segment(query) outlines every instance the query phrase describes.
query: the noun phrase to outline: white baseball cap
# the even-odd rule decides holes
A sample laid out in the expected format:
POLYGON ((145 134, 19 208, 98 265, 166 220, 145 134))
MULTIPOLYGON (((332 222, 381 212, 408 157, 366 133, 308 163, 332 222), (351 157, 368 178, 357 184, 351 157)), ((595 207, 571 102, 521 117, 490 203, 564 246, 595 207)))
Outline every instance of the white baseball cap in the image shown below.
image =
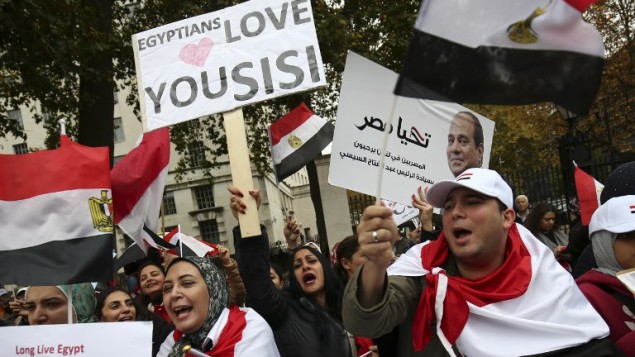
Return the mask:
POLYGON ((635 230, 635 195, 628 195, 626 196, 614 197, 607 201, 594 212, 589 225, 589 234, 602 230, 605 230, 614 233, 623 233, 630 232, 635 230))
POLYGON ((456 188, 463 187, 470 189, 490 197, 497 198, 509 208, 513 208, 513 202, 514 202, 512 190, 509 186, 496 171, 487 169, 477 168, 473 168, 465 171, 452 180, 446 180, 438 181, 429 188, 426 196, 426 200, 435 207, 442 208, 449 193, 456 188))

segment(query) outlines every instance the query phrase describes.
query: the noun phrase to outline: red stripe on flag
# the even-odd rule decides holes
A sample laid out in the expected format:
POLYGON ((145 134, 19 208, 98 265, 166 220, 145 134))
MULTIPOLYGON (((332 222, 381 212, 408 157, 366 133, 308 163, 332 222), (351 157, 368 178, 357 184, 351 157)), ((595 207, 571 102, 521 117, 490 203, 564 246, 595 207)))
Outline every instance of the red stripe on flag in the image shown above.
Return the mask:
POLYGON ((172 238, 179 232, 179 228, 177 227, 173 229, 173 230, 163 237, 164 241, 165 241, 172 244, 177 244, 172 242, 172 238))
POLYGON ((275 122, 270 127, 270 134, 272 145, 275 145, 284 137, 300 126, 314 114, 303 102, 287 114, 275 122))
POLYGON ((109 162, 108 147, 102 147, 97 148, 84 146, 66 139, 63 146, 54 150, 45 150, 22 155, 0 155, 0 200, 9 201, 14 201, 49 193, 77 189, 107 188, 111 187, 108 171, 110 167, 109 162))
POLYGON ((599 207, 597 191, 595 182, 596 180, 591 176, 578 167, 576 166, 574 171, 575 183, 579 202, 581 219, 583 225, 588 225, 595 210, 599 207))
POLYGON ((144 134, 142 142, 137 147, 132 150, 111 170, 114 212, 115 223, 118 224, 124 217, 128 216, 141 197, 157 178, 162 170, 169 164, 170 141, 168 128, 162 128, 144 134))
POLYGON ((583 12, 592 4, 598 1, 596 0, 563 0, 568 4, 582 13, 583 12))

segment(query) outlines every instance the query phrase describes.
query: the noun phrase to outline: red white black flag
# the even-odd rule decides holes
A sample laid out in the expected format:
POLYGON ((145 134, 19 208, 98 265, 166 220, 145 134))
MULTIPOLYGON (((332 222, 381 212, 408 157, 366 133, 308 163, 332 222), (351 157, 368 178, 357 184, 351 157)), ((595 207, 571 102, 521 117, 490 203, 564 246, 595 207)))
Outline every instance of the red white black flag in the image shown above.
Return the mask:
POLYGON ((170 152, 170 140, 168 127, 144 133, 142 142, 127 154, 111 171, 112 181, 115 223, 125 232, 146 252, 148 246, 157 247, 157 242, 161 241, 153 232, 158 231, 160 209, 167 176, 170 152))
POLYGON ((53 285, 97 281, 106 281, 112 279, 112 240, 113 224, 109 153, 108 147, 94 148, 73 143, 64 134, 61 138, 61 147, 55 150, 45 150, 23 155, 0 155, 0 282, 24 285, 53 285))
POLYGON ((321 153, 321 152, 333 139, 334 129, 334 125, 322 118, 316 115, 303 103, 302 103, 287 114, 272 124, 269 129, 269 135, 271 143, 271 151, 276 175, 278 183, 299 170, 321 153))
POLYGON ((448 100, 461 103, 515 105, 551 101, 578 114, 586 114, 594 100, 600 83, 604 54, 603 41, 597 30, 583 20, 581 13, 595 0, 495 0, 467 1, 461 0, 423 0, 421 5, 414 32, 395 92, 397 95, 427 99, 448 100))

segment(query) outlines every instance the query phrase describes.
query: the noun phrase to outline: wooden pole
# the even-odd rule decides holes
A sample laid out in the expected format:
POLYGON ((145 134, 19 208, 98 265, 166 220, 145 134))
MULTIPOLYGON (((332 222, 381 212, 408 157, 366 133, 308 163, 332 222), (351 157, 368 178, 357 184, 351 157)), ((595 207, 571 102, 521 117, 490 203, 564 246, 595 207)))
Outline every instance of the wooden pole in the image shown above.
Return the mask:
POLYGON ((223 113, 224 123, 227 138, 227 142, 231 173, 233 184, 241 190, 244 194, 243 200, 247 207, 246 214, 239 214, 238 217, 242 238, 252 237, 261 235, 260 225, 256 202, 247 192, 254 189, 252 175, 243 114, 241 107, 232 111, 223 113))

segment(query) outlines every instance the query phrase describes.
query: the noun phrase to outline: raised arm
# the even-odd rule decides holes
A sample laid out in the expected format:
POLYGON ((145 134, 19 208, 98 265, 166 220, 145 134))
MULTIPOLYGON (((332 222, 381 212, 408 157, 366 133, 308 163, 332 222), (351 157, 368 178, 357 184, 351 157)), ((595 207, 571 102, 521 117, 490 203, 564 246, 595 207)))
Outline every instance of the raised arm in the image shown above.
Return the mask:
POLYGON ((363 266, 359 282, 358 293, 358 298, 362 307, 370 307, 375 305, 382 299, 386 278, 386 270, 393 258, 393 246, 399 238, 397 228, 392 218, 392 210, 383 206, 368 206, 363 213, 357 231, 361 252, 367 259, 363 266))
MULTIPOLYGON (((261 225, 262 235, 257 237, 241 238, 240 227, 236 226, 233 231, 234 243, 236 248, 238 268, 247 292, 247 303, 267 321, 274 330, 285 322, 288 317, 289 309, 284 296, 274 285, 270 278, 269 253, 269 242, 265 227, 261 225)), ((244 214, 246 207, 242 201, 243 194, 239 189, 231 185, 228 189, 232 195, 230 199, 230 207, 235 217, 239 214, 244 214)), ((261 201, 259 191, 255 190, 248 193, 255 198, 259 207, 261 201)))

